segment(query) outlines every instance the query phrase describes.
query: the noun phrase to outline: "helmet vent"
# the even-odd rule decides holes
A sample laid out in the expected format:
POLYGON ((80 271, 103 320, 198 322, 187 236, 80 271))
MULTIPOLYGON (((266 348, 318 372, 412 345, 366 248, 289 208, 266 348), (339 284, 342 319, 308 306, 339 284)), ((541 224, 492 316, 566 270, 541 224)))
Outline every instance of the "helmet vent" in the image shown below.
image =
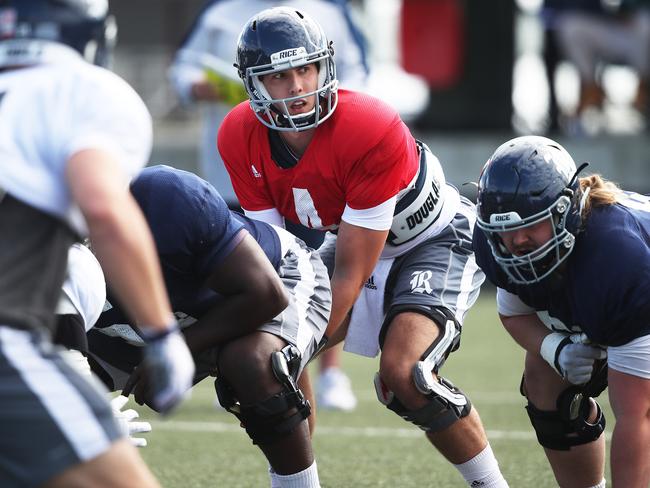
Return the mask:
POLYGON ((258 21, 254 20, 251 27, 252 30, 255 31, 257 30, 257 22, 258 21))
POLYGON ((304 19, 304 17, 302 13, 298 11, 295 11, 298 16, 302 19, 304 19))

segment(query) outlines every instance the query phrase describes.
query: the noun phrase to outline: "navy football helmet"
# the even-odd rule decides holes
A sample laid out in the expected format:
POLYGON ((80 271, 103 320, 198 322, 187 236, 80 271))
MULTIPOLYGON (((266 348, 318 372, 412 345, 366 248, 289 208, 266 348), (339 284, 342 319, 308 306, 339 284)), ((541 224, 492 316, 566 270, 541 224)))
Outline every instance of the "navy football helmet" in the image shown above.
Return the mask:
POLYGON ((496 262, 513 282, 519 284, 530 284, 538 282, 550 275, 571 252, 581 225, 581 213, 580 190, 575 163, 567 151, 555 141, 540 136, 525 136, 513 139, 498 147, 482 170, 478 188, 477 210, 478 214, 477 225, 485 234, 496 262), (503 232, 516 230, 536 224, 546 219, 552 221, 553 237, 539 248, 526 254, 517 256, 509 253, 498 235, 503 232))
POLYGON ((331 116, 336 108, 338 83, 333 55, 333 49, 320 25, 303 12, 290 7, 277 7, 263 10, 249 20, 244 27, 238 39, 236 66, 249 97, 251 106, 258 119, 267 127, 281 131, 299 131, 313 128, 331 116), (260 79, 261 76, 313 63, 318 63, 318 86, 316 91, 301 94, 294 97, 273 100, 260 79), (311 113, 289 116, 288 105, 294 100, 310 96, 316 97, 317 102, 311 113))
POLYGON ((113 18, 108 12, 108 0, 0 0, 0 67, 17 67, 55 61, 70 54, 70 48, 81 54, 88 61, 99 66, 108 66, 115 41, 117 29, 113 18))

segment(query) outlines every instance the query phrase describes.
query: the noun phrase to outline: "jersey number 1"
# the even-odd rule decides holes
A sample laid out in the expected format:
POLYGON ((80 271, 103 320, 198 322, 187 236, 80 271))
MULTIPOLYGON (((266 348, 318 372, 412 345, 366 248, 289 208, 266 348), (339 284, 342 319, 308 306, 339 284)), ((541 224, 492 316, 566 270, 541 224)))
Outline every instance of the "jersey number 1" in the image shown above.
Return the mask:
POLYGON ((322 229, 323 228, 321 219, 315 207, 312 197, 307 189, 299 188, 293 188, 293 193, 295 208, 297 214, 302 224, 307 227, 310 228, 322 229))

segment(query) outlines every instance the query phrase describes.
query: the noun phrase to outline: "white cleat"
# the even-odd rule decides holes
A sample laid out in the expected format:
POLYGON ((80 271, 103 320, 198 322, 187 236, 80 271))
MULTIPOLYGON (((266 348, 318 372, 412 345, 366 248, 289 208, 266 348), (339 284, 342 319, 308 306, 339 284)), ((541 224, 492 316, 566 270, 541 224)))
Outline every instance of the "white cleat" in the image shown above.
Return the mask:
POLYGON ((329 410, 350 411, 354 410, 357 404, 357 400, 352 390, 350 381, 346 374, 338 368, 327 368, 324 372, 320 374, 318 381, 316 400, 318 409, 329 410))

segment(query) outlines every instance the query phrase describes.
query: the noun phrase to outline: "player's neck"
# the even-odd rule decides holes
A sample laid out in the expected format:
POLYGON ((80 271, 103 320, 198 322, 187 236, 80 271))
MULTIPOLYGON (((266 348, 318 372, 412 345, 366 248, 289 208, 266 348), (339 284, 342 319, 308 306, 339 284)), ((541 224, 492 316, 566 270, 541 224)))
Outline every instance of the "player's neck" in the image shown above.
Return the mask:
POLYGON ((309 130, 297 132, 281 132, 280 135, 284 143, 286 144, 293 154, 299 158, 304 154, 315 133, 315 129, 309 129, 309 130))

